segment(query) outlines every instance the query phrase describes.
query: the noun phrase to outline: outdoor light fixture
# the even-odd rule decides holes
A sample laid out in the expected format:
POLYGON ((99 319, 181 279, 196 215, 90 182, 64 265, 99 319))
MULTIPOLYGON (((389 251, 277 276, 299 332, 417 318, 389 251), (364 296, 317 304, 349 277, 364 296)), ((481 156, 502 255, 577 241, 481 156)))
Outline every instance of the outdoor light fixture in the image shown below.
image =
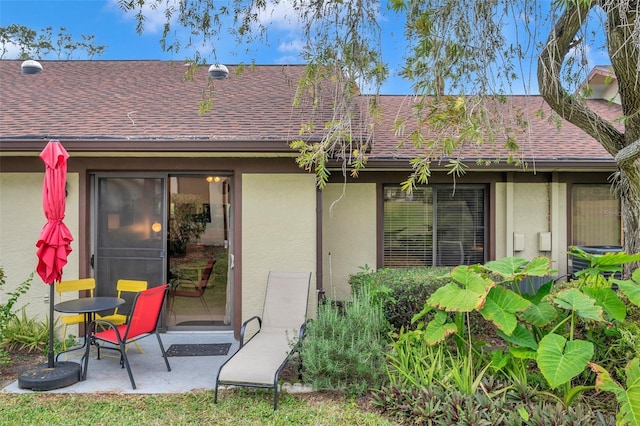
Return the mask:
POLYGON ((207 182, 209 183, 213 182, 214 178, 211 176, 207 176, 206 179, 207 182))
POLYGON ((37 61, 33 60, 25 60, 21 65, 21 74, 24 75, 28 75, 41 73, 43 68, 41 64, 37 61))
POLYGON ((221 64, 214 64, 209 67, 208 74, 210 78, 219 80, 227 78, 229 73, 228 69, 225 65, 221 64))
POLYGON ((114 230, 120 228, 120 214, 118 213, 109 213, 107 216, 107 226, 108 230, 114 230))
POLYGON ((155 221, 152 225, 152 230, 157 233, 159 233, 162 229, 162 225, 157 221, 155 221))

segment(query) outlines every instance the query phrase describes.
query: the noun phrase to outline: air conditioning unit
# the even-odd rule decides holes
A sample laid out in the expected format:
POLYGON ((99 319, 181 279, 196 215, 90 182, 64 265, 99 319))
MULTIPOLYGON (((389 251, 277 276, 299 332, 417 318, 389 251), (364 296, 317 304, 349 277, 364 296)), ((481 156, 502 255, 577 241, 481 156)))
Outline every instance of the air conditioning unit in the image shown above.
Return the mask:
MULTIPOLYGON (((622 246, 605 245, 599 246, 593 245, 595 246, 575 246, 578 248, 590 254, 595 254, 616 253, 622 251, 622 246)), ((587 261, 568 255, 568 272, 571 277, 575 279, 575 273, 588 268, 589 264, 587 261)), ((618 279, 623 279, 620 271, 613 276, 618 279)))

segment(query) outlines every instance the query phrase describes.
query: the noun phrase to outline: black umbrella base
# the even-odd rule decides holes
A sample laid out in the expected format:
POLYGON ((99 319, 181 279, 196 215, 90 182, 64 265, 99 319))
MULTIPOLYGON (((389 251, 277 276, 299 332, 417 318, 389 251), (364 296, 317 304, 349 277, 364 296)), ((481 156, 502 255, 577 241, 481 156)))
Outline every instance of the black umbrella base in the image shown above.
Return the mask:
POLYGON ((47 363, 42 364, 27 368, 20 373, 18 377, 18 387, 24 389, 30 389, 36 391, 45 391, 62 388, 76 383, 80 380, 81 372, 81 365, 73 362, 56 362, 53 368, 49 368, 47 363))

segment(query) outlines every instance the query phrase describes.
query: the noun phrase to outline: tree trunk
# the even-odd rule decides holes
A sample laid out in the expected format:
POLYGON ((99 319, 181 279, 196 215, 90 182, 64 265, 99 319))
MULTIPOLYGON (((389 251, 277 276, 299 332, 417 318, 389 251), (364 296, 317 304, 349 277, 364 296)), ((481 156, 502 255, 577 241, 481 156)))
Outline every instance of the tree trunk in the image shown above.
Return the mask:
MULTIPOLYGON (((612 124, 589 109, 586 103, 577 96, 567 93, 562 85, 561 72, 565 59, 570 53, 573 47, 578 33, 591 9, 602 5, 600 1, 594 0, 590 2, 567 2, 566 9, 551 32, 538 60, 538 79, 541 95, 554 111, 564 119, 574 124, 596 139, 615 159, 618 169, 614 184, 622 203, 624 251, 628 253, 640 253, 640 114, 640 91, 638 87, 638 58, 639 50, 633 43, 633 16, 624 16, 623 9, 624 0, 618 3, 608 3, 609 9, 604 9, 607 16, 607 43, 612 64, 618 83, 622 109, 625 120, 625 132, 621 132, 612 124)), ((638 267, 638 263, 625 267, 625 276, 638 267)))
MULTIPOLYGON (((616 182, 618 191, 621 201, 623 220, 624 251, 628 253, 640 253, 640 187, 639 189, 640 175, 636 160, 636 165, 626 168, 631 172, 631 176, 623 171, 618 174, 619 180, 616 182)), ((625 277, 628 278, 633 270, 640 266, 638 263, 625 265, 625 277)))

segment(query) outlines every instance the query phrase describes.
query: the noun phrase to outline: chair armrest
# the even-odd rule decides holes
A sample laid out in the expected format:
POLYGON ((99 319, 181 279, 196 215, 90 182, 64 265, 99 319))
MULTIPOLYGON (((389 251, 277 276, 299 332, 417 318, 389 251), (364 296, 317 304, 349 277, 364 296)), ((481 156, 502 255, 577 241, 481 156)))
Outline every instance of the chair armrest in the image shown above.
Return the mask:
POLYGON ((299 331, 298 340, 299 341, 301 341, 304 337, 306 333, 306 328, 307 322, 304 322, 301 326, 299 331))
POLYGON ((100 324, 101 325, 105 325, 113 329, 116 335, 116 336, 120 342, 122 341, 122 337, 120 334, 118 327, 113 323, 109 321, 98 319, 96 319, 90 323, 88 327, 89 329, 89 335, 92 336, 95 334, 95 329, 96 325, 100 324))
POLYGON ((262 320, 260 316, 254 316, 244 321, 241 327, 240 336, 240 347, 241 349, 244 344, 244 340, 246 329, 248 324, 253 321, 256 320, 258 321, 258 332, 260 331, 262 323, 262 320))

